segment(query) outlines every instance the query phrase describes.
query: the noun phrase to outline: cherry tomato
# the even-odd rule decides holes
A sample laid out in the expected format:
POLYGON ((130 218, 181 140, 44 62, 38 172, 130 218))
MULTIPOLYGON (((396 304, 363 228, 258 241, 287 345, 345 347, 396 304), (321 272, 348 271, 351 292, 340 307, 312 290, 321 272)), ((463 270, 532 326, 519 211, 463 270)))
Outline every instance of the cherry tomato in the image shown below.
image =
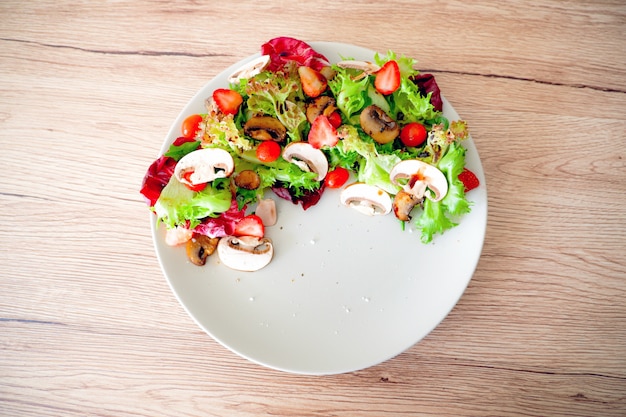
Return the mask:
POLYGON ((280 156, 281 152, 281 148, 279 144, 273 141, 269 140, 263 142, 257 147, 256 151, 256 155, 258 159, 262 162, 272 162, 276 160, 280 156))
POLYGON ((400 138, 403 144, 408 147, 414 147, 419 146, 426 140, 427 134, 426 128, 422 124, 415 122, 411 122, 413 123, 409 123, 403 127, 400 134, 400 138))
POLYGON ((342 122, 342 119, 340 114, 336 111, 335 111, 329 115, 328 118, 332 126, 336 129, 341 126, 342 122))
POLYGON ((182 136, 186 138, 195 138, 200 128, 200 124, 202 121, 202 116, 198 114, 194 114, 187 117, 183 122, 181 128, 182 136))
POLYGON ((334 170, 328 173, 325 179, 325 185, 330 188, 339 188, 345 184, 349 178, 349 172, 347 169, 340 167, 336 167, 334 170))

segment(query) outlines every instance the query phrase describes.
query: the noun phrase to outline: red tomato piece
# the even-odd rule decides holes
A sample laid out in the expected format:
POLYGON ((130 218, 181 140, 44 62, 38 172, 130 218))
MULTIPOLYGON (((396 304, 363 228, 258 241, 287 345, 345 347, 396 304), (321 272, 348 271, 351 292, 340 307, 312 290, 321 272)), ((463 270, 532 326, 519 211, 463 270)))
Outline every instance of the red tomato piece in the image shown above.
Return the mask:
POLYGON ((341 126, 342 122, 342 120, 341 116, 338 111, 335 111, 328 116, 329 121, 333 127, 337 129, 341 126))
POLYGON ((401 81, 400 71, 397 62, 392 60, 384 64, 380 70, 376 73, 376 77, 374 83, 376 90, 385 95, 391 94, 399 88, 401 81))
POLYGON ((329 172, 325 178, 325 185, 329 188, 339 188, 345 184, 348 181, 350 173, 347 169, 340 167, 336 167, 333 171, 329 172))
MULTIPOLYGON (((185 183, 183 183, 186 187, 192 191, 198 192, 203 190, 207 187, 207 183, 203 183, 192 185, 185 183)), ((182 175, 184 179, 190 182, 191 182, 190 177, 193 173, 193 172, 194 171, 190 170, 185 172, 182 175)))
POLYGON ((409 123, 403 127, 400 134, 400 138, 403 144, 408 147, 413 147, 420 146, 426 140, 427 136, 427 132, 425 127, 421 123, 413 122, 409 123))
POLYGON ((200 129, 200 124, 202 121, 202 116, 198 114, 194 114, 187 117, 183 122, 181 127, 182 137, 189 139, 195 138, 197 134, 200 129))
POLYGON ((276 142, 269 140, 263 142, 257 147, 256 151, 256 155, 259 160, 267 163, 272 162, 278 159, 281 154, 281 146, 276 142))

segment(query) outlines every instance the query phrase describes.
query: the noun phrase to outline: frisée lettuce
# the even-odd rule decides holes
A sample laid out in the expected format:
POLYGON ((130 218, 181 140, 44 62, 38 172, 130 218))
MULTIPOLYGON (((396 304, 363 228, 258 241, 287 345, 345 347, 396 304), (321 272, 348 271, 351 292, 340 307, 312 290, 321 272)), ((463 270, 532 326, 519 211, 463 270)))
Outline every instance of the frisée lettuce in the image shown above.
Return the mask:
POLYGON ((375 55, 372 63, 349 59, 333 64, 307 44, 297 39, 280 36, 262 45, 261 52, 268 60, 264 67, 236 80, 206 100, 206 110, 195 130, 182 128, 182 136, 173 141, 172 146, 149 167, 140 190, 160 223, 168 229, 185 228, 193 235, 221 237, 241 229, 257 231, 261 236, 264 229, 236 228, 250 219, 246 213, 253 213, 257 204, 271 193, 308 209, 318 202, 327 188, 349 188, 348 179, 370 186, 389 196, 394 213, 403 227, 408 222, 419 232, 423 243, 430 243, 435 236, 457 225, 472 208, 466 194, 469 190, 460 178, 467 169, 463 141, 469 137, 467 124, 460 120, 448 120, 442 111, 443 101, 433 75, 419 73, 415 59, 389 52, 375 55), (218 148, 231 156, 234 169, 227 177, 214 179, 204 184, 190 184, 177 172, 178 178, 173 174, 179 160, 189 154, 206 148, 218 148), (419 161, 445 179, 445 192, 433 199, 426 183, 430 180, 420 171, 407 174, 400 183, 389 176, 396 166, 407 160, 419 161), (295 162, 282 157, 285 147, 297 142, 308 142, 311 153, 323 156, 324 168, 316 167, 306 156, 295 162), (259 116, 272 119, 284 127, 280 136, 251 136, 248 121, 259 116), (391 137, 382 141, 364 121, 364 117, 374 117, 373 122, 393 132, 391 137), (411 203, 404 217, 398 215, 399 195, 411 195, 411 203), (241 184, 237 179, 242 172, 252 173, 254 186, 241 184), (275 141, 274 146, 263 146, 265 141, 275 141), (419 182, 424 182, 423 187, 414 187, 419 182))

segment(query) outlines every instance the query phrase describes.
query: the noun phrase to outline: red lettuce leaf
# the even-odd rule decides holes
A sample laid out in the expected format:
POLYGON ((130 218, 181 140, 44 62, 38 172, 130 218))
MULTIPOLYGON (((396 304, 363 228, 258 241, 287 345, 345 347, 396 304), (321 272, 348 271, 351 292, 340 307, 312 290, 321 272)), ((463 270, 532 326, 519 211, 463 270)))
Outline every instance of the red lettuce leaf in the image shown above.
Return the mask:
POLYGON ((303 41, 288 37, 277 37, 262 45, 261 52, 264 55, 270 55, 270 60, 267 69, 271 71, 276 71, 280 70, 290 61, 294 61, 301 66, 308 66, 319 71, 325 66, 329 64, 327 58, 317 52, 309 45, 303 41))
POLYGON ((230 209, 225 212, 221 213, 219 217, 214 218, 210 217, 205 219, 197 226, 193 229, 194 233, 202 234, 211 237, 223 237, 232 235, 234 232, 235 224, 242 219, 245 215, 246 206, 239 210, 236 200, 232 200, 230 209))
POLYGON ((434 109, 441 112, 443 109, 443 103, 440 90, 435 80, 434 75, 430 74, 419 74, 416 76, 410 78, 417 86, 421 94, 425 97, 430 93, 432 93, 430 100, 431 104, 433 105, 434 109))
POLYGON ((146 198, 146 202, 151 208, 156 203, 163 189, 168 183, 174 171, 177 161, 170 157, 162 156, 155 160, 151 165, 145 174, 140 192, 146 198))
POLYGON ((306 190, 300 195, 296 195, 293 190, 281 184, 278 183, 270 189, 279 197, 291 202, 294 204, 301 204, 304 210, 305 210, 317 204, 321 198, 321 197, 325 188, 324 182, 317 190, 306 190))

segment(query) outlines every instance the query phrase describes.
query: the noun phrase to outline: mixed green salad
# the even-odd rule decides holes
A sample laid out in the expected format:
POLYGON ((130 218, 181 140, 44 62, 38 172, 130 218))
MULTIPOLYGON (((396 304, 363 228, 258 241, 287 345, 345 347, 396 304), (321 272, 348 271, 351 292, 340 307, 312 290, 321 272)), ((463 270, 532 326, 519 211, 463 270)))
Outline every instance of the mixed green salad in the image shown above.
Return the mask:
POLYGON ((466 193, 479 185, 476 176, 464 166, 466 150, 461 144, 468 136, 467 124, 461 120, 448 120, 444 115, 441 94, 433 76, 419 73, 414 59, 389 52, 375 55, 373 63, 346 58, 333 64, 304 41, 280 36, 262 45, 261 56, 230 77, 228 86, 216 89, 206 101, 206 112, 190 115, 182 122, 180 135, 164 154, 152 163, 144 178, 141 191, 159 224, 166 228, 166 242, 171 245, 186 245, 189 259, 200 266, 216 249, 224 264, 238 270, 257 270, 268 264, 273 252, 272 242, 265 237, 265 229, 277 220, 273 196, 299 204, 305 210, 316 204, 328 188, 341 188, 341 203, 366 215, 394 215, 403 229, 409 224, 419 232, 423 243, 430 243, 435 236, 455 226, 461 217, 472 209, 466 193))

